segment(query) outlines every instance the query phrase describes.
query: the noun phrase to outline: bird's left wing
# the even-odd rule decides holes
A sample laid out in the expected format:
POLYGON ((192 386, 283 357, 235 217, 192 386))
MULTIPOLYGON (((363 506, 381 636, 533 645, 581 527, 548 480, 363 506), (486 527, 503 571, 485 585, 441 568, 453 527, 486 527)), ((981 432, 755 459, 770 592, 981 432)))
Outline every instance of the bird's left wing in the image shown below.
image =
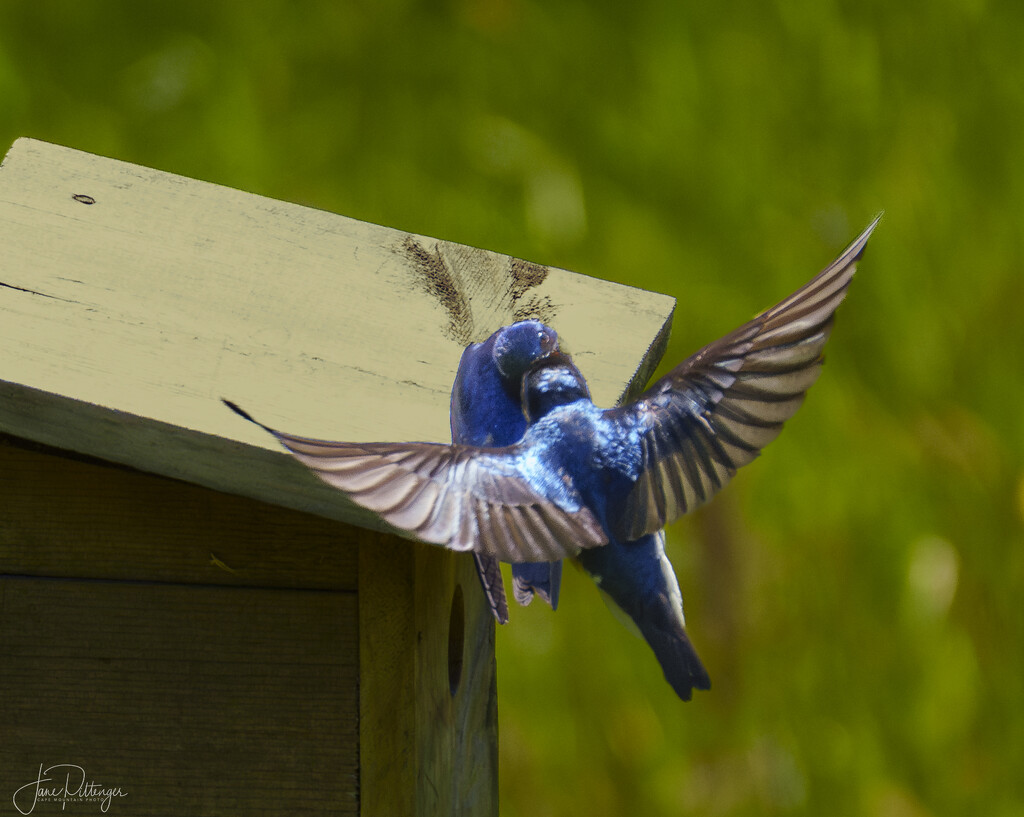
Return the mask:
POLYGON ((322 441, 283 433, 262 425, 233 403, 224 401, 232 410, 271 433, 298 460, 357 504, 379 514, 386 522, 420 540, 453 550, 486 553, 506 562, 549 561, 575 555, 580 549, 604 545, 608 539, 592 512, 564 492, 552 498, 521 469, 518 447, 492 449, 432 443, 358 443, 322 441))
POLYGON ((829 266, 792 295, 729 334, 698 351, 658 381, 633 402, 606 414, 637 429, 641 449, 639 478, 610 517, 615 533, 630 542, 657 530, 715 495, 740 468, 754 459, 802 404, 804 394, 820 374, 823 348, 831 329, 835 310, 844 299, 858 261, 880 216, 829 266))

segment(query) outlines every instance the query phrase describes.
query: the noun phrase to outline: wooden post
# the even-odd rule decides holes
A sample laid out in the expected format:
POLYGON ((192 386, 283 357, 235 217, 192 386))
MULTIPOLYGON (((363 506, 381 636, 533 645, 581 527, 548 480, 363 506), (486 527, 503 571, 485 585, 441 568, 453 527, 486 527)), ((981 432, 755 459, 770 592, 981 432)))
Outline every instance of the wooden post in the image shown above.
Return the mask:
POLYGON ((307 473, 263 434, 222 407, 226 396, 275 426, 310 436, 355 440, 447 440, 449 391, 463 346, 518 318, 539 317, 560 331, 601 402, 609 404, 650 373, 664 347, 672 306, 670 298, 22 138, 0 166, 0 602, 0 797, 23 807, 43 773, 41 788, 93 783, 77 794, 109 792, 109 814, 497 814, 497 766, 494 628, 468 557, 399 539, 307 473))

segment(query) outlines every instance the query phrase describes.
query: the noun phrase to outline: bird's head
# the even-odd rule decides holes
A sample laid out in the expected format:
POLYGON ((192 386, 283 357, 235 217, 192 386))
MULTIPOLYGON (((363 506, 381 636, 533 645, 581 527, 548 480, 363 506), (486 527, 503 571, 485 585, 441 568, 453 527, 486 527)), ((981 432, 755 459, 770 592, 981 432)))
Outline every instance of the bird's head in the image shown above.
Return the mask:
POLYGON ((534 363, 523 378, 522 395, 523 410, 528 422, 534 422, 555 408, 583 399, 590 399, 589 389, 584 378, 569 356, 561 352, 555 352, 534 363))
POLYGON ((505 327, 498 331, 494 344, 493 351, 494 362, 498 370, 505 379, 515 382, 522 378, 529 368, 536 363, 559 350, 557 332, 537 320, 523 320, 505 327))

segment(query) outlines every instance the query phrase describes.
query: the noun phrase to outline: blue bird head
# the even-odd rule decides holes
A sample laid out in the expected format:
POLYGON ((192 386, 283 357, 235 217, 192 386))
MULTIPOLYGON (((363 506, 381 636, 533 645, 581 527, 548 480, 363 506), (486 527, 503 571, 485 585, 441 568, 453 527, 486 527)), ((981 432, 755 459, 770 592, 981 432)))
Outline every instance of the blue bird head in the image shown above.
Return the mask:
POLYGON ((560 352, 554 352, 546 357, 536 361, 523 378, 522 391, 522 401, 523 411, 528 422, 533 423, 557 407, 575 402, 582 399, 590 399, 589 389, 583 376, 567 354, 560 352))
POLYGON ((501 375, 508 381, 518 381, 534 363, 559 350, 557 335, 553 329, 536 320, 524 320, 505 327, 496 333, 493 352, 494 361, 501 375))

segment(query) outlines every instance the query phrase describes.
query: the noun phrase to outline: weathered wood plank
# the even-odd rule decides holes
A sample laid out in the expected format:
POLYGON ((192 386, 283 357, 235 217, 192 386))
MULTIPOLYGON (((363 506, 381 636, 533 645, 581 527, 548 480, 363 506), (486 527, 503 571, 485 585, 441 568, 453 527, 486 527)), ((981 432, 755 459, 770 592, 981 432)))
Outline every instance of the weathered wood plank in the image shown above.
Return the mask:
POLYGON ((369 533, 360 550, 361 694, 361 797, 364 816, 457 815, 467 817, 490 817, 498 813, 496 667, 494 653, 495 626, 469 557, 369 533), (414 559, 402 559, 411 549, 414 559))
POLYGON ((673 299, 491 253, 373 225, 23 138, 11 148, 0 170, 0 242, 4 256, 0 290, 0 431, 196 483, 364 525, 372 522, 278 451, 273 441, 223 408, 217 398, 227 395, 265 420, 299 433, 339 439, 447 439, 449 389, 464 345, 519 317, 538 316, 559 330, 589 380, 598 402, 612 403, 638 374, 653 367, 663 347, 673 299))
POLYGON ((416 743, 416 680, 415 558, 409 558, 412 545, 381 534, 372 534, 360 550, 359 618, 360 622, 360 797, 363 817, 386 815, 409 817, 417 816, 416 787, 419 764, 416 743))
POLYGON ((498 814, 497 679, 495 653, 495 624, 479 584, 472 558, 465 554, 443 553, 444 559, 434 559, 432 549, 418 544, 416 550, 417 593, 415 599, 420 626, 416 648, 417 674, 417 749, 421 764, 416 789, 420 815, 444 814, 459 817, 493 817, 498 814))
MULTIPOLYGON (((121 788, 126 795, 109 808, 110 813, 141 815, 188 814, 358 814, 357 600, 351 593, 0 577, 0 749, 0 788, 8 798, 38 775, 39 765, 78 764, 92 781, 121 788)), ((100 804, 72 804, 80 810, 100 804)), ((35 812, 53 811, 50 803, 35 812)))
MULTIPOLYGON (((367 530, 101 462, 79 461, 0 437, 0 734, 12 774, 33 757, 71 757, 107 782, 132 780, 132 813, 221 813, 237 806, 249 814, 247 797, 273 789, 282 799, 295 783, 293 766, 278 770, 253 759, 288 751, 320 770, 358 761, 361 815, 497 814, 494 624, 474 573, 472 559, 367 530), (279 712, 294 713, 297 704, 267 699, 279 695, 305 695, 339 729, 326 735, 283 724, 279 712), (461 650, 449 648, 455 594, 462 597, 461 650), (173 779, 195 783, 196 791, 181 792, 168 783, 173 779), (454 694, 449 664, 462 656, 454 694), (330 714, 342 706, 351 722, 330 714), (258 748, 265 732, 274 748, 258 748), (209 773, 219 776, 207 786, 199 782, 209 773), (147 740, 147 752, 137 752, 137 740, 147 740), (271 588, 314 588, 304 593, 271 588)), ((355 790, 345 778, 328 796, 303 795, 289 800, 288 813, 347 813, 355 790)))
POLYGON ((76 461, 52 452, 35 450, 0 435, 0 574, 253 586, 357 590, 358 538, 362 531, 342 523, 173 480, 107 464, 76 461))

